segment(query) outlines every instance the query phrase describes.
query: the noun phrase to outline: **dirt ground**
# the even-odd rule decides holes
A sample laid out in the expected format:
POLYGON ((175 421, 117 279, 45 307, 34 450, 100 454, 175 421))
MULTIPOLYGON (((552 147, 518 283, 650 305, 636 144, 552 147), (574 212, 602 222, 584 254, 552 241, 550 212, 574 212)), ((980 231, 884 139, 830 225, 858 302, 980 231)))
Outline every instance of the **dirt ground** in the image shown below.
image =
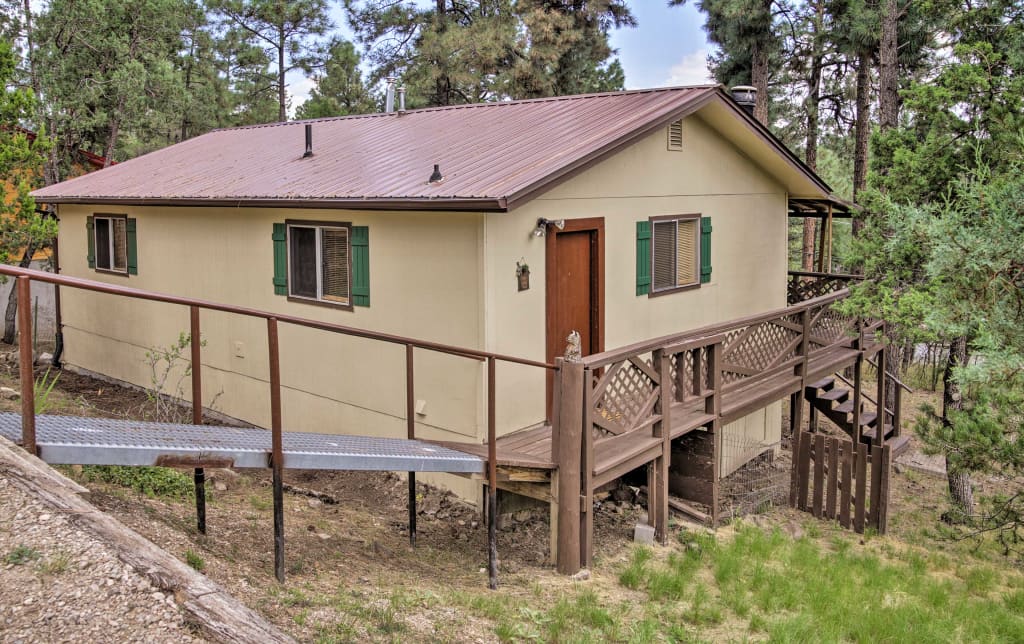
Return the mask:
MULTIPOLYGON (((287 584, 279 585, 273 577, 272 504, 268 473, 264 471, 209 470, 208 534, 198 534, 190 500, 146 496, 118 485, 89 480, 91 501, 164 549, 199 568, 242 600, 301 641, 496 641, 495 624, 502 604, 549 606, 582 583, 612 604, 634 601, 634 593, 616 583, 618 572, 629 558, 634 525, 642 519, 643 508, 626 493, 622 502, 607 497, 595 510, 595 562, 589 582, 578 582, 559 575, 547 564, 549 534, 547 508, 520 512, 498 532, 499 591, 486 591, 486 527, 474 507, 438 489, 418 485, 418 538, 415 548, 408 541, 405 476, 387 473, 286 471, 285 483, 293 488, 285 496, 286 556, 287 584)), ((63 371, 49 402, 50 413, 146 418, 151 406, 145 394, 63 371)), ((908 470, 893 476, 891 533, 911 543, 926 541, 945 506, 944 479, 908 470)), ((794 535, 803 531, 809 516, 784 508, 761 508, 757 523, 778 526, 794 535)), ((16 369, 0 364, 0 384, 16 387, 16 369)), ((18 400, 2 400, 4 409, 17 410, 18 400)), ((68 468, 81 478, 81 468, 68 468)))

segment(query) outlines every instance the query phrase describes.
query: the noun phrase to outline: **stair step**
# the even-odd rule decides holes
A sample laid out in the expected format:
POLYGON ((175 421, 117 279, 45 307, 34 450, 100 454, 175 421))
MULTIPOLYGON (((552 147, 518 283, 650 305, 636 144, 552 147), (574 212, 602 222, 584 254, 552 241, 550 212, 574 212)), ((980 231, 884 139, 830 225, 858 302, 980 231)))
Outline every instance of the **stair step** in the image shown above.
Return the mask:
MULTIPOLYGON (((867 428, 862 431, 862 441, 866 442, 875 440, 876 436, 876 427, 870 427, 872 428, 867 428)), ((893 426, 890 424, 885 424, 885 438, 887 439, 893 434, 893 426)))
POLYGON ((847 400, 847 401, 835 407, 833 411, 844 414, 849 414, 853 412, 854 406, 854 402, 851 400, 847 400))
POLYGON ((807 389, 822 390, 831 390, 835 385, 835 378, 827 377, 812 383, 807 384, 807 389))
POLYGON ((846 389, 832 389, 818 396, 819 399, 837 402, 841 403, 847 400, 850 394, 850 391, 846 389))
POLYGON ((893 459, 895 458, 908 450, 910 446, 910 435, 902 435, 895 438, 887 444, 891 447, 893 459))
POLYGON ((874 426, 877 416, 876 412, 862 412, 861 414, 860 421, 862 426, 874 426))

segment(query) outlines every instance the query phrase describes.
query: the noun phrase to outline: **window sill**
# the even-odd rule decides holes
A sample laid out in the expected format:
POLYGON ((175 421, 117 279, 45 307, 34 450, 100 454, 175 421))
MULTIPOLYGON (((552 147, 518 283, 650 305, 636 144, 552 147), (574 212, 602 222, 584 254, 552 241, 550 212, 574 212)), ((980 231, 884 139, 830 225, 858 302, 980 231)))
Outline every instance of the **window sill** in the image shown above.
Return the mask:
POLYGON ((94 268, 93 270, 97 273, 127 278, 131 275, 126 271, 120 271, 108 269, 94 268))
POLYGON ((345 304, 294 296, 288 294, 287 301, 297 303, 306 304, 339 310, 353 311, 354 307, 352 303, 345 304))
POLYGON ((685 291, 695 290, 710 284, 702 284, 698 282, 693 284, 655 291, 648 292, 648 298, 654 298, 685 291))

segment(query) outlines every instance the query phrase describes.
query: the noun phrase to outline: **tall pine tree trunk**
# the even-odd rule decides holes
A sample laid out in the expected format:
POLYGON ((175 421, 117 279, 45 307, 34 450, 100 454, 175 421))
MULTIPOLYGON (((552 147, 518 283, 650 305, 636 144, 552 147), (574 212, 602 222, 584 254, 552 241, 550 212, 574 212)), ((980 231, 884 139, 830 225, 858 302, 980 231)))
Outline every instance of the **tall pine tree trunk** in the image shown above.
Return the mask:
MULTIPOLYGON (((871 61, 870 52, 860 51, 857 57, 855 119, 855 140, 853 194, 855 203, 867 186, 867 177, 870 131, 870 67, 871 61)), ((856 215, 853 219, 853 232, 856 237, 865 223, 856 215)))
MULTIPOLYGON (((943 405, 942 410, 943 422, 946 426, 950 425, 950 413, 963 409, 963 396, 959 386, 954 377, 954 369, 966 364, 968 359, 967 339, 964 335, 951 340, 945 371, 943 375, 943 405)), ((951 463, 947 454, 946 462, 949 491, 952 500, 965 517, 969 517, 973 514, 974 506, 973 491, 969 472, 958 467, 951 463)))
POLYGON ((752 53, 751 84, 757 91, 753 115, 756 120, 767 126, 769 114, 768 107, 768 81, 770 69, 768 48, 763 43, 755 41, 752 53))
POLYGON ((899 10, 897 0, 885 0, 884 8, 881 17, 881 35, 879 47, 879 126, 883 131, 895 127, 898 123, 899 102, 898 87, 898 30, 899 10))
POLYGON ((284 31, 283 27, 278 30, 278 41, 277 45, 278 61, 278 89, 279 111, 279 121, 283 122, 287 121, 286 103, 287 102, 285 81, 285 48, 286 44, 284 31))
MULTIPOLYGON (((810 75, 808 79, 808 95, 806 101, 807 118, 806 122, 807 128, 805 148, 805 162, 809 168, 816 171, 818 150, 820 89, 823 59, 821 40, 824 14, 824 3, 820 0, 816 3, 816 14, 813 23, 813 51, 810 62, 810 75)), ((817 219, 805 216, 803 226, 803 239, 802 266, 805 271, 815 270, 814 258, 817 224, 817 219)))
MULTIPOLYGON (((6 344, 10 345, 14 343, 16 337, 17 293, 16 285, 12 283, 12 287, 9 296, 5 314, 4 334, 2 340, 6 344)), ((29 267, 32 258, 36 250, 35 245, 30 243, 25 249, 21 259, 18 267, 25 268, 29 267)))

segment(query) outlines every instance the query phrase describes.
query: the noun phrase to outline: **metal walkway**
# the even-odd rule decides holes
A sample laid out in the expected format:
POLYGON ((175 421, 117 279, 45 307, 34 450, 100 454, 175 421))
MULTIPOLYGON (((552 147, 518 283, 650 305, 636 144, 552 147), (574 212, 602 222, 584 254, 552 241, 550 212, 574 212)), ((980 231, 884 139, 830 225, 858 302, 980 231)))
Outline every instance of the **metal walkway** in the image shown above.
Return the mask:
MULTIPOLYGON (((37 446, 41 460, 53 464, 125 465, 136 466, 155 465, 202 466, 217 462, 225 466, 244 468, 266 468, 270 466, 271 434, 269 430, 201 425, 146 422, 70 416, 37 415, 36 420, 37 446)), ((290 469, 399 471, 414 472, 483 473, 485 461, 476 456, 417 440, 293 432, 283 432, 283 467, 290 469)), ((0 434, 14 442, 21 442, 21 415, 13 413, 0 413, 0 434)))

